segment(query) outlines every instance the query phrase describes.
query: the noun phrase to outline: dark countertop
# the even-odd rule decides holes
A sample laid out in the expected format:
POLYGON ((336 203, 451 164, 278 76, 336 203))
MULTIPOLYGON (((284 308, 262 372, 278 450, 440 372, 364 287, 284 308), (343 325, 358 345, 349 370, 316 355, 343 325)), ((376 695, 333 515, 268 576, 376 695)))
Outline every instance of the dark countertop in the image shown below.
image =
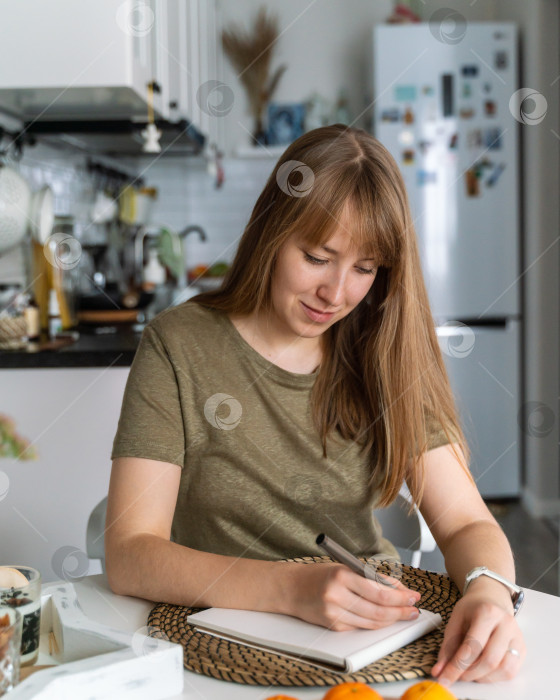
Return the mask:
POLYGON ((89 326, 85 325, 78 327, 79 338, 72 342, 68 341, 64 346, 61 342, 51 348, 37 351, 37 344, 32 352, 26 349, 12 350, 6 350, 0 349, 0 369, 11 368, 73 368, 80 367, 84 368, 105 367, 129 367, 134 357, 136 349, 140 340, 143 326, 139 324, 119 324, 111 326, 116 331, 108 333, 100 330, 106 327, 89 326))

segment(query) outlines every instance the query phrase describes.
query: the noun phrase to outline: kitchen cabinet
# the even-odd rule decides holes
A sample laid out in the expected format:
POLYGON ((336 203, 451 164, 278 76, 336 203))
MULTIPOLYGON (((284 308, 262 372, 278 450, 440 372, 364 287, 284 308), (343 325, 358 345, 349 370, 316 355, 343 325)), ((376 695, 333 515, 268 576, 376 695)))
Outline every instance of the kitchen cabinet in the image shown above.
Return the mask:
POLYGON ((62 565, 68 573, 99 573, 100 563, 87 561, 85 555, 86 529, 89 516, 96 504, 107 494, 111 467, 110 455, 129 369, 124 367, 50 369, 18 369, 0 370, 0 413, 13 418, 16 432, 33 443, 38 455, 36 460, 0 459, 0 564, 24 563, 39 569, 45 582, 63 578, 62 565))
POLYGON ((168 86, 169 119, 174 121, 180 118, 188 119, 205 135, 212 141, 216 141, 215 125, 216 120, 200 107, 197 95, 199 87, 210 80, 216 79, 218 71, 218 43, 219 25, 215 0, 168 0, 163 3, 153 1, 163 15, 159 24, 167 29, 166 35, 159 44, 161 73, 161 83, 168 86))
POLYGON ((154 117, 175 121, 186 118, 204 133, 208 133, 208 117, 196 105, 196 92, 200 84, 213 77, 215 70, 215 37, 209 35, 214 31, 215 0, 64 0, 20 0, 14 3, 4 3, 0 33, 0 109, 25 120, 106 120, 131 119, 143 121, 147 118, 148 85, 155 82, 159 89, 153 96, 154 117))

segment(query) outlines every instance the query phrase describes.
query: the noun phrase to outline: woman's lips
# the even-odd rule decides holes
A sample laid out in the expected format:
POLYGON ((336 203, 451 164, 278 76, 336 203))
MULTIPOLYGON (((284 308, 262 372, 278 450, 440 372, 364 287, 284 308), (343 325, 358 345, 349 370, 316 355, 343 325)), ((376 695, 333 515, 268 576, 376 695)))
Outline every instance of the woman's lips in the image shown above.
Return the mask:
POLYGON ((316 322, 325 322, 330 320, 334 316, 334 312, 321 312, 316 310, 311 307, 307 306, 304 302, 301 302, 303 308, 307 316, 316 322))

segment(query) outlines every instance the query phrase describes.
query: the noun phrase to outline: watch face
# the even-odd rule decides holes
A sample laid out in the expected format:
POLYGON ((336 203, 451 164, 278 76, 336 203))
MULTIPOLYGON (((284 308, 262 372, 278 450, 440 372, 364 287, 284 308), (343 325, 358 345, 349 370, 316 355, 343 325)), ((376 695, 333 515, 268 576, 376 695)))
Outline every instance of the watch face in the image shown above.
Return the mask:
POLYGON ((514 615, 516 615, 520 608, 523 602, 524 598, 524 591, 522 590, 518 590, 520 591, 515 594, 514 595, 513 599, 514 611, 514 615))

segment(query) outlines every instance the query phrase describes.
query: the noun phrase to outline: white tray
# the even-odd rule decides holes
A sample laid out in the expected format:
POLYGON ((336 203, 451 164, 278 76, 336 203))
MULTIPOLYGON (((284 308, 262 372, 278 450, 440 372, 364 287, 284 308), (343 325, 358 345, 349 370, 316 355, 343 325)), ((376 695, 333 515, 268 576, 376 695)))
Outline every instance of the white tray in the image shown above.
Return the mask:
POLYGON ((83 697, 92 700, 129 700, 157 700, 180 694, 183 688, 183 650, 181 646, 164 640, 153 639, 139 632, 131 634, 100 624, 86 617, 80 606, 74 586, 69 582, 42 587, 41 638, 37 665, 54 665, 50 668, 33 673, 10 692, 10 700, 78 700, 83 697), (58 648, 56 655, 49 652, 48 638, 52 632, 58 648))

